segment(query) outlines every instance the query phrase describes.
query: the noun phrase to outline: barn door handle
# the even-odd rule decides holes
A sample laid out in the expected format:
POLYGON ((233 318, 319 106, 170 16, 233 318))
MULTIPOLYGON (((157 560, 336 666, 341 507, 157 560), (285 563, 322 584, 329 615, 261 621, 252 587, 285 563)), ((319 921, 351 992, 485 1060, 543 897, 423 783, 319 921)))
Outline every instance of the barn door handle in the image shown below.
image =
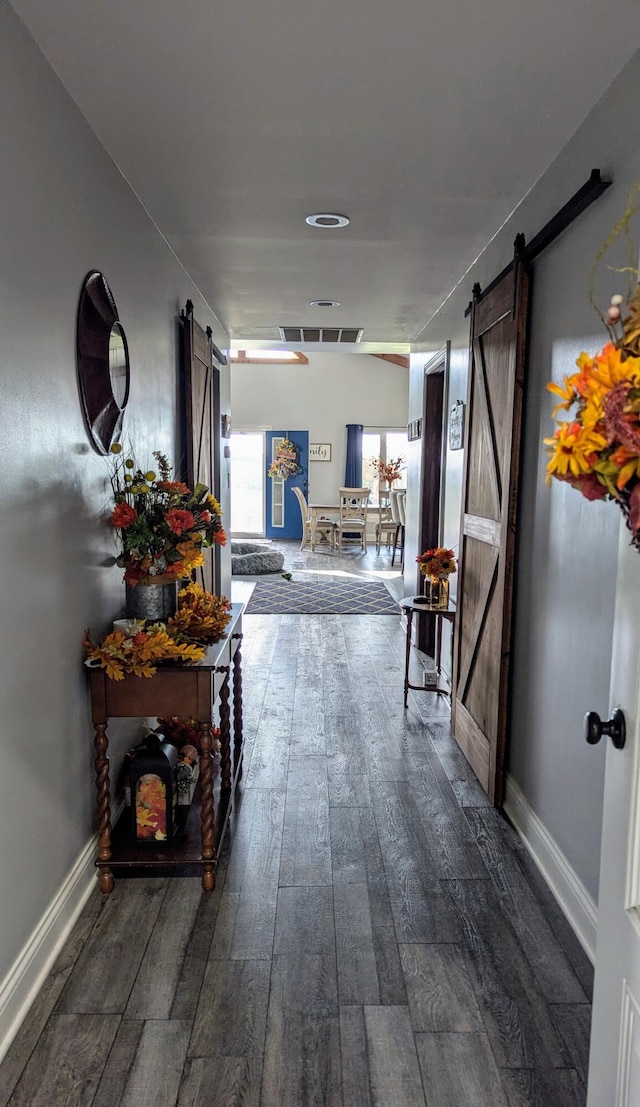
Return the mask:
POLYGON ((616 708, 610 719, 603 722, 597 712, 591 711, 585 714, 584 720, 585 738, 588 744, 596 745, 604 734, 610 736, 615 749, 623 749, 626 739, 626 725, 624 713, 621 709, 616 708))

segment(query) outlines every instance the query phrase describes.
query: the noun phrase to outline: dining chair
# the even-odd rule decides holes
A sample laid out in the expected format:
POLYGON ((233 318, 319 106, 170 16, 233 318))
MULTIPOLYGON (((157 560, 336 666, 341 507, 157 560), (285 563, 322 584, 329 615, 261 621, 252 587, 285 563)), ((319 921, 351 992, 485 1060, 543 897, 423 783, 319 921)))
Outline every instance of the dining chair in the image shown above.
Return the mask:
POLYGON ((311 545, 312 552, 315 552, 317 537, 325 538, 331 551, 334 549, 334 536, 336 524, 332 520, 317 519, 314 526, 311 519, 307 502, 300 488, 294 485, 293 490, 299 503, 302 517, 303 535, 300 549, 303 550, 307 545, 311 545))
POLYGON ((406 490, 398 490, 395 494, 395 512, 397 516, 396 529, 394 537, 394 545, 392 557, 392 567, 395 561, 396 550, 399 548, 401 553, 400 564, 402 569, 404 566, 404 545, 406 514, 405 510, 406 500, 406 490))
POLYGON ((406 492, 398 492, 398 513, 400 516, 400 568, 404 570, 404 532, 406 520, 406 492))
POLYGON ((300 507, 302 522, 302 539, 300 548, 301 552, 310 543, 311 533, 311 528, 309 512, 307 502, 300 488, 294 486, 293 491, 296 496, 300 507))
POLYGON ((396 537, 398 521, 393 516, 393 506, 397 493, 390 489, 389 495, 390 499, 389 505, 382 502, 382 493, 380 499, 378 518, 375 528, 376 553, 379 554, 383 536, 386 540, 387 547, 392 542, 390 541, 396 537))
POLYGON ((339 519, 336 525, 336 537, 339 549, 342 550, 345 537, 353 536, 359 538, 363 552, 367 553, 367 508, 370 492, 369 488, 340 487, 339 492, 339 519))

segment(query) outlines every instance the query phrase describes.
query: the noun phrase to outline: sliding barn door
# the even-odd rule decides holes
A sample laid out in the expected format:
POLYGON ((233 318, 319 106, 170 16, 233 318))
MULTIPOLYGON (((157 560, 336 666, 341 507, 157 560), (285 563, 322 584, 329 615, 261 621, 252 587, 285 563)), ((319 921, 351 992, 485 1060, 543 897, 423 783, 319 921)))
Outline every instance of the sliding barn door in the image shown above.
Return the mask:
POLYGON ((452 700, 452 723, 456 739, 490 798, 498 805, 502 802, 508 702, 510 649, 522 404, 528 308, 529 276, 523 265, 517 263, 483 296, 476 291, 472 312, 470 369, 467 399, 466 441, 459 556, 458 607, 452 700))
MULTIPOLYGON (((193 318, 193 303, 188 300, 182 316, 182 399, 185 454, 185 480, 192 489, 199 482, 206 484, 216 498, 220 497, 218 456, 220 447, 219 382, 219 370, 215 362, 211 328, 203 329, 193 318)), ((219 546, 214 546, 204 551, 205 565, 196 574, 198 581, 209 591, 220 594, 220 559, 219 546)))

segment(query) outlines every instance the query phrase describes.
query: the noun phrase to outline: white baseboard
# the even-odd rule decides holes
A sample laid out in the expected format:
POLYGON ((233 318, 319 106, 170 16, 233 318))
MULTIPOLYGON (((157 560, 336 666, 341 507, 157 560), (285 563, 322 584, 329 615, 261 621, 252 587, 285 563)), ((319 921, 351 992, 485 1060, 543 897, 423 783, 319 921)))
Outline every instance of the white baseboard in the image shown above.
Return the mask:
POLYGON ((595 959, 598 913, 596 904, 545 826, 530 806, 524 794, 512 778, 507 776, 505 793, 504 810, 515 827, 592 963, 595 959))
POLYGON ((5 1055, 54 962, 96 884, 97 834, 87 843, 6 976, 0 984, 0 1062, 5 1055))

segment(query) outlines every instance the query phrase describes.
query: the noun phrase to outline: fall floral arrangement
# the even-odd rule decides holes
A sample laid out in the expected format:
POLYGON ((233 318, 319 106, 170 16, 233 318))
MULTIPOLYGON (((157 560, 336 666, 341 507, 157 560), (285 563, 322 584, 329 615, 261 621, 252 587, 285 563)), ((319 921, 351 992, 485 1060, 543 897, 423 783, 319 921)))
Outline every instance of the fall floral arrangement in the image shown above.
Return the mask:
MULTIPOLYGON (((608 332, 609 341, 596 355, 582 352, 576 361, 577 371, 564 379, 563 384, 549 383, 546 388, 561 399, 552 412, 557 425, 554 435, 544 440, 548 449, 547 482, 554 478, 568 483, 589 500, 610 499, 618 504, 632 533, 632 544, 640 549, 640 294, 639 271, 631 264, 620 271, 631 275, 626 297, 619 293, 612 296, 607 310, 602 314, 595 303, 592 289, 590 297, 608 332), (560 411, 570 412, 569 419, 555 418, 560 411)), ((626 212, 614 229, 596 259, 596 265, 618 234, 623 231, 628 239, 630 260, 636 256, 629 235, 629 221, 640 209, 640 201, 633 198, 640 190, 640 184, 632 192, 626 212)))
POLYGON ((401 473, 405 463, 404 457, 400 457, 386 461, 381 458, 370 458, 370 465, 375 475, 381 483, 391 485, 396 481, 400 479, 401 473))
POLYGON ((202 645, 181 641, 169 634, 164 624, 154 624, 132 636, 120 630, 110 632, 95 646, 87 632, 85 636, 84 645, 87 651, 87 661, 105 670, 108 677, 114 680, 122 680, 127 675, 149 678, 156 673, 158 664, 173 661, 184 663, 192 663, 203 659, 206 651, 202 645))
POLYGON ((446 578, 451 574, 456 572, 456 563, 453 549, 438 547, 425 551, 416 558, 420 572, 424 577, 428 577, 433 583, 446 578))
POLYGON ((272 478, 279 478, 286 480, 290 477, 302 472, 302 468, 298 463, 298 449, 294 443, 286 437, 277 448, 275 457, 268 471, 268 476, 272 478))
POLYGON ((204 590, 198 583, 191 583, 178 593, 178 609, 175 615, 169 618, 168 625, 170 633, 203 643, 211 643, 219 640, 222 636, 225 628, 231 618, 231 603, 224 597, 219 597, 204 590))
POLYGON ((112 446, 112 467, 110 476, 115 504, 109 521, 119 534, 122 549, 115 563, 125 570, 123 579, 133 587, 141 581, 160 583, 190 576, 191 571, 204 563, 203 548, 226 544, 226 535, 221 523, 221 507, 206 485, 198 483, 193 491, 180 481, 170 480, 172 468, 163 453, 153 452, 159 472, 140 469, 132 455, 124 456, 120 443, 112 446))
POLYGON ((204 659, 206 644, 220 639, 231 617, 231 604, 224 598, 207 593, 200 585, 193 583, 178 593, 178 612, 165 624, 152 624, 132 636, 119 629, 107 635, 97 644, 93 643, 87 630, 84 645, 87 651, 87 660, 91 666, 103 668, 110 679, 121 680, 127 675, 149 678, 156 673, 158 664, 169 662, 193 663, 204 659))

